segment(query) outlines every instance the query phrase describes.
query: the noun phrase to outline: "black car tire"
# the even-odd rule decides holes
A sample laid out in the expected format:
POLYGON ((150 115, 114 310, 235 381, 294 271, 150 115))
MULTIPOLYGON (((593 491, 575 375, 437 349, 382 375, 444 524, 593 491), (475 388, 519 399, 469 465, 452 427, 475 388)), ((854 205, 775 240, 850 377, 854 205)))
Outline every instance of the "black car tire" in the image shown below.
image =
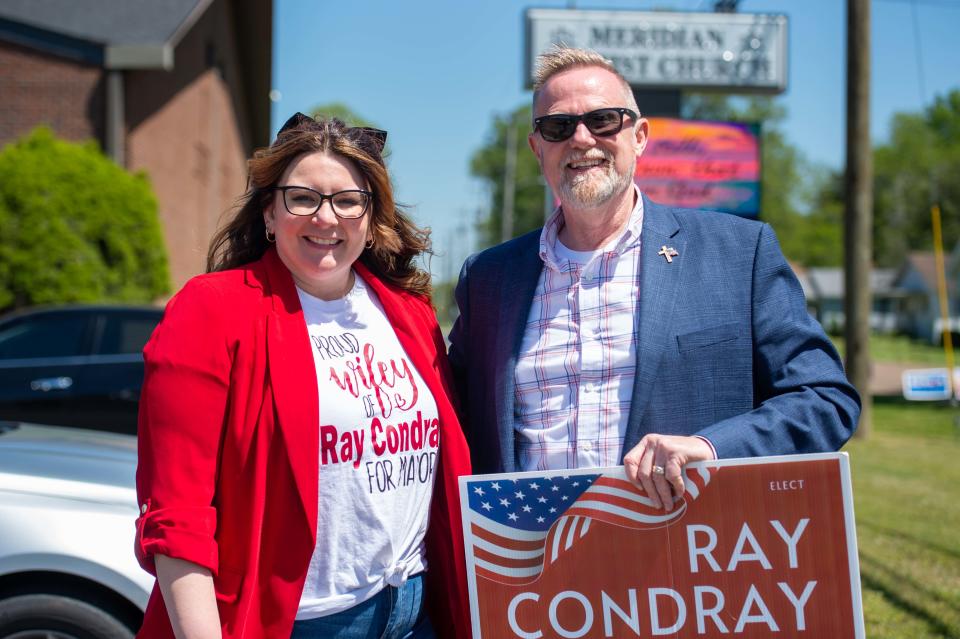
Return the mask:
POLYGON ((58 595, 31 594, 12 597, 0 601, 0 639, 131 639, 135 636, 126 626, 106 612, 80 600, 58 595))

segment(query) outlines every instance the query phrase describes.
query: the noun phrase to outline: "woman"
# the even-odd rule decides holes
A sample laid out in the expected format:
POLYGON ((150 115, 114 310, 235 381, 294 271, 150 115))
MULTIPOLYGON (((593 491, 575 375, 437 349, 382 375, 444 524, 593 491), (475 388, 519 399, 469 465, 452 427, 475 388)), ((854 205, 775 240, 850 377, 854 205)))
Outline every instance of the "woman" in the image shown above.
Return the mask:
POLYGON ((169 303, 162 321, 144 351, 146 365, 139 424, 137 555, 142 565, 158 577, 145 616, 141 637, 417 637, 438 636, 465 636, 469 627, 457 477, 469 473, 469 456, 450 398, 449 371, 442 337, 429 302, 429 275, 416 267, 413 259, 428 248, 427 237, 396 208, 381 154, 386 133, 297 114, 282 128, 275 143, 249 160, 249 189, 234 220, 214 238, 208 258, 208 273, 191 280, 169 303))

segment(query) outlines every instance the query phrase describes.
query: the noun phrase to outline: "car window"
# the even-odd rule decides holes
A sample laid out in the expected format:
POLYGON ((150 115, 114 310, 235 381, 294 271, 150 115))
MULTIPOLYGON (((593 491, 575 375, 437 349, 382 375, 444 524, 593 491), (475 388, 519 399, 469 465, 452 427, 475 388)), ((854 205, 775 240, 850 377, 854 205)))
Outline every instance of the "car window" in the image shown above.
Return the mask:
POLYGON ((74 356, 83 355, 84 338, 88 324, 88 315, 76 313, 60 313, 48 315, 39 315, 20 318, 0 326, 0 359, 13 359, 74 356))
POLYGON ((107 315, 98 351, 101 354, 126 354, 141 353, 142 350, 160 319, 160 313, 155 314, 115 314, 107 315))

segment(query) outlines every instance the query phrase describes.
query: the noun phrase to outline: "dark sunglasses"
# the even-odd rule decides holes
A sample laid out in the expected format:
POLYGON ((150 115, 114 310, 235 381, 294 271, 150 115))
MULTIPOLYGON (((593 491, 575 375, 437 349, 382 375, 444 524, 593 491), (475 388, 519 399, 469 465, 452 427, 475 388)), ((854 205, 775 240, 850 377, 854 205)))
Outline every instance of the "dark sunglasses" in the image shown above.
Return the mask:
MULTIPOLYGON (((365 150, 374 152, 378 156, 382 154, 387 136, 387 131, 369 127, 350 127, 346 129, 347 136, 353 139, 365 150)), ((298 111, 282 125, 278 132, 278 140, 286 131, 297 130, 308 130, 319 127, 319 123, 313 118, 298 111)))
POLYGON ((637 119, 637 113, 630 109, 619 108, 603 108, 578 115, 564 114, 553 114, 540 117, 534 119, 534 130, 539 132, 543 139, 549 142, 559 142, 569 139, 575 132, 581 120, 593 136, 606 137, 614 135, 621 131, 623 127, 625 114, 633 119, 637 119))

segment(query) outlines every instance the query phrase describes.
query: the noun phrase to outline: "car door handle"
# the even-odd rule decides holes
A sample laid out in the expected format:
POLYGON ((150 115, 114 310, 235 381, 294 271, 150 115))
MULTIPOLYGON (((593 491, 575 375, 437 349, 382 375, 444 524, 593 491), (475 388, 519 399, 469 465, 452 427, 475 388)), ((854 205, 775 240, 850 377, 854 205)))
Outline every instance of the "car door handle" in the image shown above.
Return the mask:
POLYGON ((60 377, 42 378, 31 381, 30 386, 33 391, 48 392, 54 390, 64 390, 70 388, 73 384, 72 377, 62 376, 60 377))

